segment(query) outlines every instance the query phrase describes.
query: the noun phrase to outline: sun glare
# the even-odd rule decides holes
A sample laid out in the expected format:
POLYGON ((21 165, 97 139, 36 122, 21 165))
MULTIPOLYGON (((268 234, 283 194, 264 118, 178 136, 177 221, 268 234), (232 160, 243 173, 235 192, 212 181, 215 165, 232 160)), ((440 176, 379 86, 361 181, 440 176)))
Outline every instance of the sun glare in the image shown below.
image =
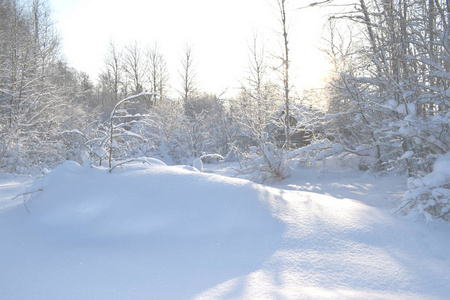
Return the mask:
POLYGON ((321 55, 320 51, 313 48, 309 49, 305 49, 306 55, 299 55, 298 63, 295 63, 295 66, 293 72, 296 76, 296 80, 293 84, 297 84, 299 88, 304 89, 308 89, 322 87, 327 79, 330 68, 330 64, 323 55, 321 55))
MULTIPOLYGON (((265 45, 268 51, 279 46, 277 30, 279 25, 275 0, 250 0, 246 1, 234 0, 213 4, 204 0, 183 1, 177 0, 143 2, 136 0, 131 0, 126 2, 99 0, 73 2, 60 0, 51 0, 60 32, 63 38, 63 51, 69 63, 76 68, 89 74, 96 81, 103 65, 110 39, 122 45, 136 40, 144 45, 157 43, 163 52, 171 74, 172 89, 177 89, 182 52, 185 44, 190 44, 194 51, 200 84, 207 92, 220 93, 226 89, 234 89, 245 75, 245 70, 248 66, 249 46, 255 32, 270 38, 266 40, 272 45, 265 45)), ((293 83, 300 89, 316 87, 327 74, 328 65, 321 54, 313 45, 320 39, 320 17, 309 12, 299 14, 292 12, 290 39, 293 83)))

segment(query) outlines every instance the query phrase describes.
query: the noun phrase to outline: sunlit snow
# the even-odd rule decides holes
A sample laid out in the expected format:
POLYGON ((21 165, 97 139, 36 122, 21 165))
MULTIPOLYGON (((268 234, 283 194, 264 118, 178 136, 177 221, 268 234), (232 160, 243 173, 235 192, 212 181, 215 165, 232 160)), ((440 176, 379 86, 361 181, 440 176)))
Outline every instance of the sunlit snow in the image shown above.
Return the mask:
POLYGON ((168 166, 153 158, 149 164, 130 163, 109 173, 107 169, 83 167, 73 162, 66 162, 30 187, 29 180, 5 176, 1 177, 0 188, 1 201, 0 228, 1 299, 313 299, 445 299, 450 292, 450 262, 448 258, 450 235, 449 224, 414 222, 389 212, 391 200, 387 197, 404 179, 395 177, 377 178, 354 171, 320 174, 310 170, 295 170, 290 178, 274 187, 263 186, 244 180, 213 174, 218 172, 205 165, 205 174, 183 166, 168 166), (6 205, 13 194, 38 189, 44 190, 27 203, 29 214, 18 197, 12 205, 6 205))

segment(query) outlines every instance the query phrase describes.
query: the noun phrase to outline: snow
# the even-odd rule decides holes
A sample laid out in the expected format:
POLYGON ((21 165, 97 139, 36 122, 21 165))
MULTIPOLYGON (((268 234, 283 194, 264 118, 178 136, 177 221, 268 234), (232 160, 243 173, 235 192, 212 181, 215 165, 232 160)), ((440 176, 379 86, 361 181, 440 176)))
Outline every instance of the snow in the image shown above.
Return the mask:
POLYGON ((399 159, 401 160, 402 159, 406 159, 410 158, 414 156, 414 151, 408 150, 410 151, 406 151, 399 159))
POLYGON ((241 179, 214 174, 227 174, 226 168, 217 165, 204 165, 208 172, 203 173, 186 166, 168 166, 152 158, 148 163, 132 162, 110 172, 105 168, 81 166, 73 162, 66 162, 30 187, 30 180, 6 175, 0 176, 0 299, 290 299, 446 299, 450 293, 450 225, 442 223, 427 225, 391 213, 393 195, 406 182, 402 177, 376 177, 362 172, 338 170, 321 174, 313 170, 294 169, 290 178, 276 185, 264 186, 241 179), (27 203, 28 213, 17 197, 13 206, 9 198, 28 189, 44 189, 27 203))
POLYGON ((202 172, 203 170, 203 163, 201 158, 198 158, 194 159, 193 163, 193 167, 197 169, 198 171, 202 172))
POLYGON ((99 147, 97 148, 96 148, 94 152, 97 156, 101 158, 105 158, 108 154, 108 153, 103 147, 99 147))
POLYGON ((450 97, 450 88, 445 91, 445 95, 446 97, 450 97))
POLYGON ((450 182, 450 152, 442 156, 437 159, 434 164, 433 169, 433 173, 438 174, 442 177, 444 182, 446 183, 450 182))
POLYGON ((29 188, 32 183, 31 177, 21 176, 16 176, 9 174, 0 174, 0 218, 2 212, 12 209, 16 207, 24 202, 24 196, 26 200, 27 199, 26 195, 22 196, 29 188))
POLYGON ((436 160, 433 166, 433 172, 430 173, 421 178, 416 178, 412 177, 408 179, 408 190, 405 194, 399 206, 399 210, 404 212, 404 213, 418 217, 423 216, 429 222, 433 222, 434 218, 440 218, 448 221, 449 217, 450 205, 449 201, 450 197, 450 153, 447 153, 436 160))
POLYGON ((432 188, 441 186, 450 183, 450 152, 438 158, 435 162, 433 166, 433 172, 428 174, 422 179, 425 186, 432 188))

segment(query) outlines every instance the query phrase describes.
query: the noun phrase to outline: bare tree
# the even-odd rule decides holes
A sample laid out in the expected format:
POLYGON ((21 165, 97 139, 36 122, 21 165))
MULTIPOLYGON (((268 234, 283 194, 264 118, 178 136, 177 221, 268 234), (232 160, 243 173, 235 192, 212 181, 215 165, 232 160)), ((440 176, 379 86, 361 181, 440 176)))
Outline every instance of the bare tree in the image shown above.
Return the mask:
POLYGON ((189 102, 198 96, 198 86, 196 77, 196 73, 194 65, 194 57, 192 52, 192 48, 188 45, 186 45, 184 51, 182 61, 182 68, 179 72, 182 80, 182 85, 181 89, 180 94, 184 102, 185 107, 188 111, 189 106, 189 102))
POLYGON ((263 44, 258 42, 258 37, 255 35, 253 39, 253 43, 249 48, 250 52, 249 59, 248 75, 246 84, 242 84, 241 88, 242 92, 239 97, 237 103, 239 112, 237 117, 240 119, 242 124, 249 129, 256 140, 260 139, 264 133, 269 133, 269 137, 272 135, 268 127, 269 123, 275 118, 275 112, 277 108, 276 98, 274 85, 271 81, 270 75, 268 72, 268 66, 266 62, 266 53, 263 44))
POLYGON ((40 76, 44 79, 47 67, 56 62, 55 58, 58 57, 54 54, 59 51, 60 43, 60 37, 57 35, 50 17, 50 10, 48 7, 46 2, 42 0, 33 0, 32 7, 32 26, 33 44, 35 48, 35 58, 40 66, 40 76))
POLYGON ((147 54, 149 63, 148 64, 148 80, 150 84, 152 93, 154 93, 151 105, 155 103, 156 99, 156 94, 157 92, 160 96, 160 100, 162 96, 167 94, 168 87, 169 75, 166 62, 156 42, 153 47, 148 49, 147 54))
POLYGON ((288 161, 284 149, 276 146, 276 132, 279 127, 274 125, 277 118, 277 112, 279 103, 275 87, 271 80, 268 71, 268 67, 265 61, 266 55, 263 46, 258 45, 258 39, 255 35, 250 49, 248 75, 246 83, 242 85, 240 95, 233 103, 231 109, 234 117, 237 122, 240 134, 240 138, 236 145, 239 151, 241 166, 241 172, 248 174, 259 174, 253 180, 264 182, 269 179, 273 179, 280 180, 285 178, 289 175, 288 168, 288 161))
POLYGON ((108 47, 108 52, 105 58, 105 66, 101 73, 99 77, 101 85, 105 87, 106 91, 106 97, 112 96, 110 101, 110 105, 107 105, 106 109, 109 111, 111 110, 111 106, 115 105, 119 100, 123 74, 123 55, 116 44, 111 40, 108 47))
POLYGON ((291 123, 290 106, 291 103, 290 98, 290 92, 291 88, 290 83, 290 69, 289 50, 288 43, 289 45, 288 32, 288 24, 286 8, 287 2, 286 0, 277 0, 280 17, 279 21, 281 26, 282 44, 282 54, 280 57, 282 64, 281 76, 283 85, 283 95, 285 106, 284 112, 284 116, 285 142, 285 146, 288 150, 290 147, 291 123))
POLYGON ((124 62, 124 67, 126 75, 128 79, 132 84, 132 94, 138 94, 144 91, 145 79, 145 73, 147 69, 148 62, 138 42, 136 41, 131 43, 125 47, 124 62))

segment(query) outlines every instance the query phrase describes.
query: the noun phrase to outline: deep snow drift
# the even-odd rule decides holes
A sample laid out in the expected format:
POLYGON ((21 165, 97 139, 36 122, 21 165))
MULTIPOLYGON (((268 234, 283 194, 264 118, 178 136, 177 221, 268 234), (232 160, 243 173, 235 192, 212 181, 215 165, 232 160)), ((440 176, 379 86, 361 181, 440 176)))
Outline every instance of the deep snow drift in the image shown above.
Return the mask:
POLYGON ((358 173, 327 174, 319 178, 313 171, 297 171, 291 178, 275 187, 266 187, 243 180, 199 172, 191 167, 169 167, 156 160, 151 160, 150 164, 132 163, 110 173, 105 169, 82 167, 72 162, 68 162, 49 173, 44 179, 35 183, 33 190, 44 189, 27 205, 30 214, 21 204, 13 208, 8 199, 15 187, 18 194, 28 184, 9 177, 0 177, 0 299, 271 299, 445 299, 450 293, 450 227, 446 224, 431 224, 415 223, 389 212, 389 200, 386 193, 398 183, 392 178, 364 178, 358 173))

